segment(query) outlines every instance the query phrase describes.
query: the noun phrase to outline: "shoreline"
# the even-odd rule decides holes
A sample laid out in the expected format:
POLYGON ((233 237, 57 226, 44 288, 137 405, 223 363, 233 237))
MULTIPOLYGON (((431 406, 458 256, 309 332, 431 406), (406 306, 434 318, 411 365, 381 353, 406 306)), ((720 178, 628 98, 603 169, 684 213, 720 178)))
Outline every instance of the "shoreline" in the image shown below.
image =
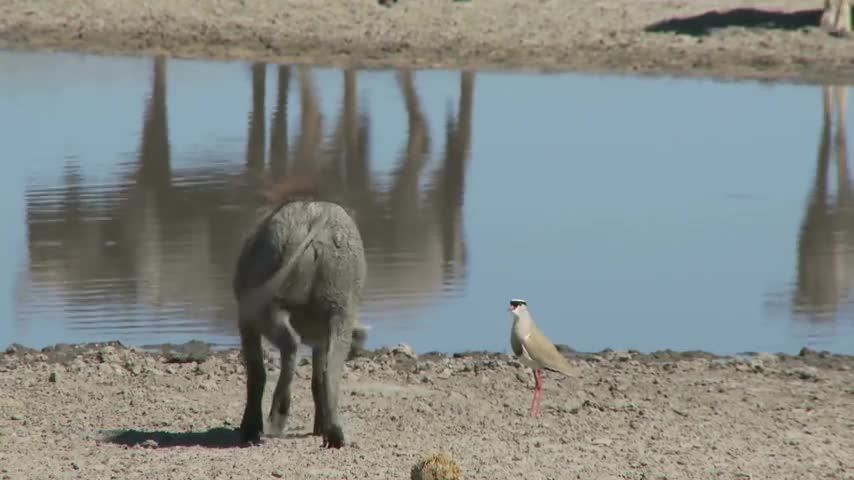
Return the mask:
POLYGON ((263 0, 246 7, 237 0, 154 0, 141 10, 130 0, 99 0, 71 6, 57 0, 44 0, 36 4, 19 0, 0 6, 0 48, 17 51, 58 51, 130 56, 166 54, 171 57, 216 60, 244 60, 368 68, 411 68, 476 69, 522 72, 577 73, 600 75, 630 75, 727 81, 752 80, 807 84, 854 81, 854 48, 850 39, 832 37, 817 27, 820 6, 816 0, 783 0, 773 9, 756 0, 730 0, 687 2, 614 0, 606 4, 547 1, 534 8, 520 0, 457 3, 446 0, 402 0, 388 9, 371 0, 332 0, 321 10, 307 0, 263 0))
MULTIPOLYGON (((155 344, 137 345, 125 344, 117 339, 93 342, 59 343, 39 348, 34 348, 17 343, 10 343, 0 354, 0 365, 5 357, 15 356, 23 360, 51 364, 66 365, 83 356, 90 355, 105 348, 129 352, 156 359, 165 363, 203 363, 212 358, 221 359, 232 358, 240 354, 240 347, 224 347, 208 342, 193 340, 178 344, 167 342, 155 344)), ((748 351, 732 354, 721 354, 700 350, 684 350, 662 349, 646 352, 635 350, 617 350, 609 348, 591 352, 578 351, 567 345, 556 343, 557 350, 572 361, 599 361, 604 358, 628 358, 641 363, 692 361, 696 360, 715 361, 746 362, 771 356, 782 361, 800 361, 812 365, 849 365, 854 371, 854 355, 813 349, 804 346, 796 355, 782 352, 748 351)), ((448 360, 502 358, 512 361, 512 355, 508 352, 484 350, 468 350, 456 352, 429 351, 417 353, 406 343, 390 346, 383 346, 373 349, 362 348, 355 343, 346 362, 361 358, 372 360, 404 351, 408 355, 423 361, 439 362, 448 360)), ((262 345, 267 356, 278 356, 278 350, 266 341, 262 345)))

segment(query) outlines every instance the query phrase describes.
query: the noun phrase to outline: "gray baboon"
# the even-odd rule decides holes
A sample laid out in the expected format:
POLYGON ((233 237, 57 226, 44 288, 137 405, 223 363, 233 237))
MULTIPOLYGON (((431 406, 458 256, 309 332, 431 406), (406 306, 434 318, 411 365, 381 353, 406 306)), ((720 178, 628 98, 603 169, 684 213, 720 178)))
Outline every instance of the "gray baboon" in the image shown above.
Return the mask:
POLYGON ((269 417, 270 434, 279 434, 283 430, 290 406, 290 387, 294 373, 297 347, 301 342, 311 347, 313 371, 311 388, 315 407, 314 434, 323 436, 323 446, 338 448, 346 444, 337 409, 339 384, 343 364, 353 338, 362 334, 356 318, 367 270, 362 239, 356 224, 348 212, 337 203, 325 200, 311 182, 300 183, 292 178, 270 196, 278 201, 256 224, 243 242, 233 279, 233 290, 238 302, 239 328, 247 378, 246 403, 240 430, 244 441, 257 444, 263 429, 261 403, 266 380, 261 347, 262 335, 281 351, 281 373, 274 392, 269 417))

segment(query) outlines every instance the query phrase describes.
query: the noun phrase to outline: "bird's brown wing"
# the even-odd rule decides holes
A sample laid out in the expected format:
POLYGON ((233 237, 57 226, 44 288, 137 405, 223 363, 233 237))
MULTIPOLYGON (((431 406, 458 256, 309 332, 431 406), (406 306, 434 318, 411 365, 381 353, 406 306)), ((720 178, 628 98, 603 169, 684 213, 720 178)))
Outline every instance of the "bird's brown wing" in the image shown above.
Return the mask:
POLYGON ((530 335, 524 341, 524 345, 532 359, 541 364, 546 369, 559 372, 569 376, 577 374, 576 370, 561 353, 557 349, 551 341, 535 326, 533 326, 530 335))

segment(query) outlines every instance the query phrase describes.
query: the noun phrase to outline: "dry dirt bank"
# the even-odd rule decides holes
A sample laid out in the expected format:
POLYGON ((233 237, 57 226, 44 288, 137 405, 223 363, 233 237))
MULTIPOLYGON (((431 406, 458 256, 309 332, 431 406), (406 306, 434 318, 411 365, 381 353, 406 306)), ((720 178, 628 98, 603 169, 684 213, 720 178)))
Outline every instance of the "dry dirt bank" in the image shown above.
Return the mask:
POLYGON ((710 76, 729 78, 786 79, 809 82, 854 80, 854 39, 831 37, 817 28, 822 0, 511 0, 402 0, 388 9, 374 0, 194 0, 91 0, 79 3, 60 0, 6 0, 0 3, 0 48, 47 48, 133 54, 166 53, 183 57, 244 58, 282 62, 392 66, 489 67, 710 76), (647 31, 659 24, 660 32, 647 31), (675 17, 682 20, 662 25, 675 17))
MULTIPOLYGON (((341 406, 347 434, 355 444, 338 451, 320 449, 320 438, 309 436, 312 408, 307 359, 297 373, 293 419, 286 438, 269 438, 259 447, 237 448, 234 427, 239 424, 243 401, 243 371, 237 350, 210 354, 202 348, 184 355, 149 353, 115 344, 67 346, 42 352, 13 348, 0 358, 0 479, 69 478, 176 479, 217 478, 290 478, 379 479, 408 478, 410 466, 425 452, 450 451, 470 479, 819 479, 853 479, 854 467, 854 358, 804 351, 801 356, 761 355, 748 359, 717 358, 704 353, 659 353, 611 352, 572 356, 583 376, 573 380, 547 375, 542 418, 527 417, 531 397, 532 375, 504 354, 472 354, 451 358, 435 354, 415 356, 405 348, 365 353, 347 362, 341 406)), ((271 354, 265 406, 269 405, 272 383, 277 380, 277 359, 271 354)))

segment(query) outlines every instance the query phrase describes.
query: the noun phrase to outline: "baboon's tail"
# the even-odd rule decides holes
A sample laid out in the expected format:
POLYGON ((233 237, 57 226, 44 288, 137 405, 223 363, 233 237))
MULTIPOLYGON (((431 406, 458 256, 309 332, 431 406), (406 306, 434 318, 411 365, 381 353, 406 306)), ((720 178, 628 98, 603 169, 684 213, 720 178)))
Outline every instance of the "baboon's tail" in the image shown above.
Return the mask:
POLYGON ((256 313, 270 303, 281 285, 296 265, 296 262, 311 242, 315 238, 324 218, 319 216, 309 227, 307 235, 291 254, 289 259, 263 283, 256 287, 238 292, 238 316, 240 322, 253 318, 256 313))

